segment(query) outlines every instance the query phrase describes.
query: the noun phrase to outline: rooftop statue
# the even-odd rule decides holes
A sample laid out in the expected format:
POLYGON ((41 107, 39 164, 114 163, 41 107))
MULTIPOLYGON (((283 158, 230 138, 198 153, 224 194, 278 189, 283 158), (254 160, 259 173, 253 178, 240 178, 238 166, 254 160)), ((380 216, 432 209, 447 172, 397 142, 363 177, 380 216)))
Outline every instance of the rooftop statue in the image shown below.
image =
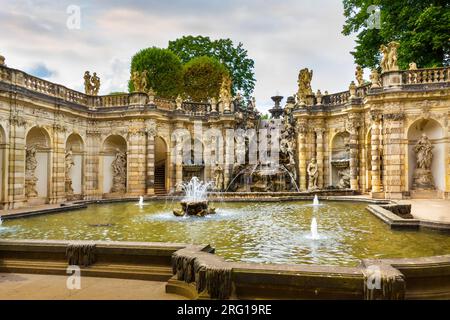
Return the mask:
POLYGON ((358 65, 356 68, 355 74, 357 82, 358 82, 358 86, 362 86, 364 85, 364 81, 363 76, 364 76, 364 72, 362 67, 358 65))
POLYGON ((0 66, 5 66, 5 57, 0 54, 0 66))
POLYGON ((223 77, 222 84, 220 90, 219 97, 221 105, 222 104, 224 112, 225 111, 230 111, 230 106, 232 98, 231 89, 232 85, 232 81, 230 76, 226 75, 223 77))
POLYGON ((149 71, 145 70, 141 72, 137 71, 132 72, 131 79, 133 83, 134 88, 134 92, 146 92, 148 84, 148 72, 149 71))
POLYGON ((398 49, 400 45, 398 42, 393 41, 388 44, 388 46, 382 45, 380 47, 380 52, 381 52, 383 56, 381 62, 381 64, 382 72, 393 71, 397 71, 399 70, 398 63, 398 49))
POLYGON ((84 81, 85 93, 88 95, 94 95, 94 96, 98 95, 100 87, 101 81, 100 83, 100 79, 97 75, 95 71, 92 76, 91 76, 89 71, 85 71, 84 76, 84 81))
POLYGON ((300 102, 305 102, 307 96, 314 94, 311 88, 311 82, 313 74, 313 70, 309 71, 309 70, 310 69, 307 68, 300 70, 298 78, 298 90, 297 97, 300 102))

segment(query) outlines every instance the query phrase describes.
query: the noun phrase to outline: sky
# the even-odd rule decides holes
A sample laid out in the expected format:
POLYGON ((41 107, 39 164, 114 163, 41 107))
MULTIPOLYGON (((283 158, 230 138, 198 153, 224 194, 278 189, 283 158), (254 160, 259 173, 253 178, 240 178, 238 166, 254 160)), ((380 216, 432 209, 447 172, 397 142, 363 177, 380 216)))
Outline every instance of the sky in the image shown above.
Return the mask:
POLYGON ((167 47, 169 41, 187 35, 204 35, 213 39, 230 38, 235 44, 242 42, 250 57, 255 61, 255 76, 257 81, 254 93, 258 108, 264 112, 274 105, 270 98, 274 95, 291 96, 297 91, 297 79, 299 70, 306 67, 314 70, 312 85, 313 90, 336 92, 347 90, 350 83, 354 78, 355 66, 351 53, 355 45, 353 36, 347 37, 341 34, 344 21, 342 0, 144 0, 126 1, 112 0, 88 1, 66 0, 60 1, 35 0, 21 1, 3 0, 0 9, 0 54, 4 56, 9 67, 23 70, 34 75, 79 91, 83 91, 83 74, 86 69, 97 73, 103 82, 99 94, 106 94, 117 91, 127 91, 127 82, 130 76, 131 57, 140 49, 153 46, 167 47), (73 5, 80 9, 80 28, 73 28, 74 16, 73 5))

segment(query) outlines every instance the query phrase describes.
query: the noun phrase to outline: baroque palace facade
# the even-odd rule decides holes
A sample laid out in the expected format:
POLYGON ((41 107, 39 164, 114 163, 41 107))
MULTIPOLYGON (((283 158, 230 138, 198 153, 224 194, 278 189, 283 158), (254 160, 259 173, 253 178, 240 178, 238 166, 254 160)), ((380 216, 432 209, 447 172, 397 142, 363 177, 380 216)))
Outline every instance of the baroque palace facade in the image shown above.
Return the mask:
MULTIPOLYGON (((203 103, 161 99, 150 93, 137 92, 129 94, 99 96, 81 93, 10 68, 0 60, 0 206, 9 209, 46 203, 57 204, 68 200, 166 194, 174 190, 179 183, 195 175, 205 180, 214 180, 215 168, 207 160, 199 165, 172 160, 173 132, 178 129, 193 131, 194 123, 200 123, 204 130, 213 129, 222 132, 235 128, 245 118, 257 115, 253 102, 241 110, 236 101, 203 103)), ((313 93, 310 87, 312 73, 305 69, 300 72, 298 97, 289 97, 284 110, 277 105, 271 111, 275 116, 279 113, 290 114, 293 122, 296 179, 299 191, 343 188, 380 198, 398 199, 411 197, 450 198, 450 148, 449 133, 450 87, 450 68, 418 69, 412 64, 409 71, 386 65, 380 75, 373 70, 370 83, 363 80, 361 69, 357 71, 357 84, 352 82, 348 91, 332 94, 313 93), (310 167, 317 168, 312 174, 310 167)), ((223 169, 224 190, 233 178, 233 165, 226 165, 223 169)), ((218 152, 224 153, 226 148, 212 150, 210 142, 202 141, 204 156, 218 152)))

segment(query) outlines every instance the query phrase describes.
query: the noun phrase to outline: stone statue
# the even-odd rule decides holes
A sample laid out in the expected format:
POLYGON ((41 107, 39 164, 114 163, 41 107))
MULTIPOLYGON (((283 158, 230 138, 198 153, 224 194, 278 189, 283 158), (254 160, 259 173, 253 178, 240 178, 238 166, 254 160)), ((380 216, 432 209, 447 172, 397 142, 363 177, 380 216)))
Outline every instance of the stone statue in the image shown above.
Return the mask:
POLYGON ((433 156, 432 150, 434 148, 426 134, 423 134, 413 149, 416 154, 416 168, 413 175, 413 189, 430 190, 435 190, 434 180, 431 171, 431 167, 433 156))
POLYGON ((226 74, 223 78, 221 88, 220 87, 219 100, 223 107, 223 111, 228 112, 230 111, 230 108, 232 97, 231 91, 232 83, 231 77, 227 75, 226 74))
POLYGON ((318 167, 316 158, 312 158, 310 162, 307 167, 307 171, 309 179, 308 188, 308 190, 314 190, 318 189, 317 183, 318 181, 318 167))
POLYGON ((127 166, 126 154, 118 149, 117 148, 115 158, 111 165, 113 170, 113 185, 111 189, 111 193, 125 193, 126 191, 127 166))
POLYGON ((92 78, 91 83, 92 81, 92 95, 97 96, 99 92, 101 81, 100 83, 100 79, 97 75, 96 72, 94 72, 92 78))
POLYGON ((224 187, 224 170, 217 161, 214 170, 215 189, 217 191, 223 191, 224 187))
POLYGON ((91 76, 89 71, 85 71, 84 76, 84 81, 85 93, 88 95, 92 95, 92 91, 91 76))
POLYGON ((413 71, 418 70, 417 64, 414 62, 413 62, 409 64, 409 71, 413 71))
POLYGON ((66 196, 70 197, 71 196, 72 196, 74 191, 72 185, 72 179, 70 176, 70 171, 71 169, 75 164, 73 157, 73 153, 71 149, 66 152, 65 157, 65 188, 66 196))
POLYGON ((349 189, 350 187, 350 168, 348 167, 339 171, 338 172, 339 179, 338 188, 343 189, 349 189))
POLYGON ((0 54, 0 66, 5 66, 5 57, 0 54))
POLYGON ((134 92, 146 92, 148 84, 148 72, 149 71, 145 70, 141 72, 135 71, 132 73, 131 80, 133 82, 134 92))
POLYGON ((37 167, 36 152, 37 152, 35 144, 31 146, 26 148, 26 171, 25 175, 26 185, 25 191, 28 198, 37 197, 38 193, 36 189, 36 184, 38 180, 38 179, 35 175, 35 171, 37 167))
POLYGON ((372 69, 370 77, 371 83, 372 81, 372 86, 370 87, 375 88, 380 87, 380 79, 379 74, 377 70, 378 69, 372 69))
POLYGON ((362 67, 358 65, 356 68, 355 74, 357 82, 358 82, 358 86, 362 86, 364 85, 364 81, 363 76, 364 76, 364 72, 362 67))
POLYGON ((307 68, 300 70, 298 78, 298 90, 297 97, 300 102, 304 102, 306 101, 306 97, 313 94, 313 92, 311 88, 311 82, 313 75, 313 70, 309 71, 309 70, 310 69, 307 68))
POLYGON ((388 44, 388 46, 382 45, 380 47, 380 52, 382 53, 383 57, 382 56, 381 64, 382 72, 393 71, 398 71, 399 69, 397 61, 398 59, 398 49, 400 45, 398 42, 393 41, 388 44))

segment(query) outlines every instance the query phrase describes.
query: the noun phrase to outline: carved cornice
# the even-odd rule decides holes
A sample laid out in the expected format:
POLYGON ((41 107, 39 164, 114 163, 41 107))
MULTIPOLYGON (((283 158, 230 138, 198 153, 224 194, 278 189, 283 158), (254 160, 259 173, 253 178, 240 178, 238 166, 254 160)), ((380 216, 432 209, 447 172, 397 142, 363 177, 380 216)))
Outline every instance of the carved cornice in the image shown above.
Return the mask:
POLYGON ((401 112, 396 112, 398 113, 389 113, 383 114, 383 118, 384 120, 395 121, 400 121, 405 119, 405 113, 401 112))

